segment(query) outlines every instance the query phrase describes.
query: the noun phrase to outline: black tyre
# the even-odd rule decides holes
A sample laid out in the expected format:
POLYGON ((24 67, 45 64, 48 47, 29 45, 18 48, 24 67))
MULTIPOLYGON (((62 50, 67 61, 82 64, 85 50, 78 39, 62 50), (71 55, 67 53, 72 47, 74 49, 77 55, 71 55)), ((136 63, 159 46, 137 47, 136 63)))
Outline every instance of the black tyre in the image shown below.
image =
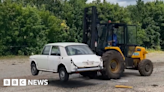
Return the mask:
POLYGON ((138 69, 141 76, 150 76, 152 74, 153 70, 153 64, 149 59, 145 59, 141 61, 138 66, 138 69))
POLYGON ((102 57, 102 58, 104 62, 103 65, 104 63, 104 69, 102 73, 103 76, 106 80, 106 78, 111 79, 117 79, 121 78, 122 75, 124 71, 124 60, 121 54, 118 52, 114 50, 110 50, 110 51, 105 52, 102 57))
POLYGON ((88 77, 91 79, 95 78, 97 75, 97 71, 90 71, 92 72, 88 72, 88 77))
POLYGON ((37 68, 35 63, 32 63, 31 66, 31 72, 33 76, 35 76, 39 74, 39 70, 37 68))
POLYGON ((80 74, 84 77, 89 77, 91 79, 95 78, 97 75, 97 71, 89 71, 87 72, 81 72, 80 74))
POLYGON ((104 70, 102 71, 101 72, 102 78, 106 80, 110 78, 108 77, 105 70, 104 70))
POLYGON ((83 77, 87 77, 87 72, 82 72, 79 74, 83 76, 83 77))
POLYGON ((64 82, 68 81, 69 77, 69 75, 64 67, 61 67, 59 70, 59 75, 60 81, 64 82))

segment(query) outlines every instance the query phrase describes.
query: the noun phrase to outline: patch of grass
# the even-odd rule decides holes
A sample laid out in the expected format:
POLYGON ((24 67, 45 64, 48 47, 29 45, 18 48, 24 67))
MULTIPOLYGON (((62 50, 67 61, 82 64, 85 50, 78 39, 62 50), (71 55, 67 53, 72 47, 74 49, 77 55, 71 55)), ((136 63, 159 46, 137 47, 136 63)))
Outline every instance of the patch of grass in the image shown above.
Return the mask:
POLYGON ((164 53, 164 51, 160 49, 145 49, 149 52, 147 53, 164 53))
POLYGON ((0 59, 20 59, 25 58, 29 58, 29 56, 20 56, 11 55, 7 56, 0 56, 0 59))

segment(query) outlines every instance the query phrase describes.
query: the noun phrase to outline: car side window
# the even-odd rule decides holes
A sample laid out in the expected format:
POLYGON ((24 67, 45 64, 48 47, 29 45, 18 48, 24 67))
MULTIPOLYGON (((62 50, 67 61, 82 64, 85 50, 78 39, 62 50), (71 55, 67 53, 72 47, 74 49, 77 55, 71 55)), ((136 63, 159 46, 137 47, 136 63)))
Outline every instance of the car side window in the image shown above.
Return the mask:
POLYGON ((43 55, 49 55, 50 49, 51 46, 45 46, 43 51, 42 54, 43 55))
POLYGON ((56 56, 60 56, 61 54, 60 55, 60 50, 58 46, 52 46, 51 53, 51 55, 56 56))

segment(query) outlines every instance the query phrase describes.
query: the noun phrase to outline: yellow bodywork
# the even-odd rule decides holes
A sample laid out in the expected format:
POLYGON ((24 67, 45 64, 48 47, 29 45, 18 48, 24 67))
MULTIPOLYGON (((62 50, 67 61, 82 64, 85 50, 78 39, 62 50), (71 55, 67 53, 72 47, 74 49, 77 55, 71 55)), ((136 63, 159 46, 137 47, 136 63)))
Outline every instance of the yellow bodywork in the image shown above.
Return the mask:
POLYGON ((118 47, 105 47, 105 50, 112 50, 110 49, 117 50, 119 53, 120 51, 120 53, 125 61, 125 57, 122 52, 120 48, 118 47))
MULTIPOLYGON (((129 50, 128 54, 130 55, 131 54, 132 55, 131 58, 133 58, 133 62, 134 62, 135 66, 141 61, 144 59, 146 59, 146 54, 148 53, 144 47, 136 46, 135 48, 134 47, 130 47, 129 49, 133 49, 133 50, 129 50), (135 50, 135 51, 134 51, 135 50)), ((112 46, 111 47, 105 47, 105 50, 117 50, 118 52, 120 52, 121 55, 121 54, 124 60, 125 60, 125 57, 121 50, 119 47, 112 47, 112 46)))
POLYGON ((144 47, 140 47, 138 45, 135 49, 135 52, 133 53, 138 53, 138 55, 133 54, 132 57, 132 58, 137 59, 138 59, 142 60, 146 58, 146 54, 148 53, 144 47), (140 51, 137 50, 141 49, 140 50, 140 51))
POLYGON ((138 45, 135 49, 135 50, 131 58, 133 58, 134 66, 136 66, 137 68, 138 63, 144 59, 146 59, 146 54, 148 53, 144 47, 140 47, 138 45))

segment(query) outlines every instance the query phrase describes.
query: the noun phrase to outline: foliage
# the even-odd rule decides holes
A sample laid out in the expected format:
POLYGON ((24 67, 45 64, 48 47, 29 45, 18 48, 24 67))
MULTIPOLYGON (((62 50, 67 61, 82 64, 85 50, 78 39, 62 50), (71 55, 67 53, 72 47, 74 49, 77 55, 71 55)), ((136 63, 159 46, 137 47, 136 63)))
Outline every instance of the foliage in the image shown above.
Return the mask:
POLYGON ((88 0, 13 0, 6 0, 0 3, 0 38, 1 36, 0 43, 0 55, 31 55, 31 52, 35 54, 40 53, 42 48, 46 43, 59 42, 82 42, 83 20, 83 16, 84 8, 90 6, 96 6, 98 10, 99 16, 101 22, 106 22, 109 20, 119 23, 136 24, 137 26, 137 40, 138 44, 147 48, 151 48, 156 49, 164 48, 164 8, 164 2, 156 0, 157 1, 149 2, 145 3, 145 2, 141 0, 137 0, 137 5, 131 5, 126 7, 122 7, 117 4, 112 4, 104 0, 101 3, 100 0, 97 0, 91 3, 84 3, 88 0))
POLYGON ((5 2, 0 4, 0 27, 1 39, 1 43, 0 48, 1 46, 0 53, 2 55, 29 55, 33 52, 34 53, 40 53, 40 49, 44 46, 44 44, 55 41, 53 42, 61 41, 62 38, 68 36, 66 35, 60 35, 60 34, 65 32, 64 29, 61 24, 62 22, 62 20, 56 17, 48 11, 43 9, 42 10, 38 10, 36 7, 32 7, 28 5, 26 7, 22 7, 22 4, 18 4, 13 2, 5 2))

